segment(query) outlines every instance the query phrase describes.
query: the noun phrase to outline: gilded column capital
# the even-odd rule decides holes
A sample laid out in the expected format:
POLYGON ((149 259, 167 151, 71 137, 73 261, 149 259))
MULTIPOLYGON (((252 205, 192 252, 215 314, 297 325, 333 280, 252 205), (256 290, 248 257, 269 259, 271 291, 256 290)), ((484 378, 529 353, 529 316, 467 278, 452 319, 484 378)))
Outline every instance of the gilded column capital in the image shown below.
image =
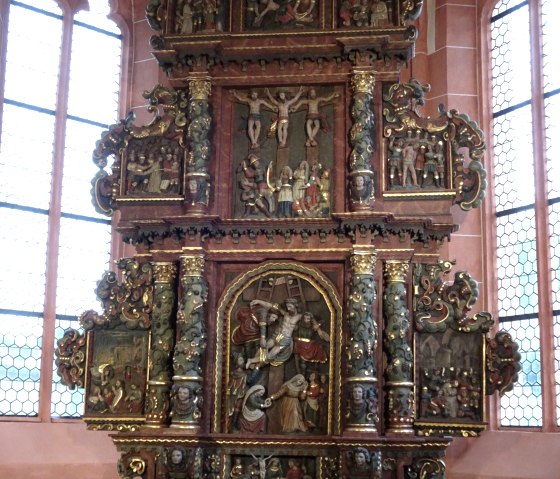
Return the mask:
POLYGON ((154 274, 154 279, 155 283, 173 283, 177 275, 177 266, 172 262, 151 262, 154 274))
POLYGON ((211 91, 211 78, 208 76, 204 76, 202 77, 190 77, 188 80, 190 100, 206 100, 210 97, 211 91))
POLYGON ((375 72, 368 70, 365 71, 361 70, 354 70, 351 80, 351 85, 352 89, 355 94, 360 93, 373 94, 374 89, 376 80, 375 72))
POLYGON ((182 279, 189 277, 202 277, 205 265, 205 258, 204 254, 194 254, 192 255, 184 255, 180 257, 181 265, 181 275, 182 279))
POLYGON ((410 265, 408 261, 390 260, 385 262, 384 269, 384 277, 387 282, 394 283, 404 283, 406 280, 406 278, 410 265))
POLYGON ((350 263, 353 275, 374 275, 375 267, 377 259, 377 251, 373 250, 354 250, 352 255, 350 257, 350 263))

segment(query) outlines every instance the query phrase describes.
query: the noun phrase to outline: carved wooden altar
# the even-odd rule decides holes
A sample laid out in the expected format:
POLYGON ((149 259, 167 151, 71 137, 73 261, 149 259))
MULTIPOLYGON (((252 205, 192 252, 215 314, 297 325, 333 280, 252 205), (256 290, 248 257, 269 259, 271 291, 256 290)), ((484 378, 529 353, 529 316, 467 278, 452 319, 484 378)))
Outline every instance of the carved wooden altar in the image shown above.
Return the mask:
POLYGON ((144 95, 154 116, 149 125, 137 126, 132 115, 110 128, 97 144, 93 157, 100 170, 92 184, 96 207, 109 216, 119 210, 118 230, 136 247, 137 255, 119 261, 120 275, 108 271, 96 288, 103 312, 86 311, 80 319, 84 332, 70 330, 58 344, 58 370, 66 385, 85 388, 85 421, 90 429, 110 430, 122 456, 118 466, 121 477, 164 478, 444 478, 443 457, 452 435, 477 435, 485 426, 485 394, 509 389, 518 371, 516 345, 506 333, 486 336, 494 322, 488 313, 469 314, 479 295, 476 283, 467 272, 458 271, 448 280, 454 263, 440 257, 440 247, 456 229, 450 208, 478 208, 486 192, 483 133, 467 115, 442 109, 438 118, 424 118, 418 110, 429 87, 414 79, 399 82, 399 70, 411 58, 417 31, 412 23, 420 14, 423 0, 230 0, 150 0, 145 14, 157 34, 150 39, 155 55, 173 87, 156 86, 144 95))

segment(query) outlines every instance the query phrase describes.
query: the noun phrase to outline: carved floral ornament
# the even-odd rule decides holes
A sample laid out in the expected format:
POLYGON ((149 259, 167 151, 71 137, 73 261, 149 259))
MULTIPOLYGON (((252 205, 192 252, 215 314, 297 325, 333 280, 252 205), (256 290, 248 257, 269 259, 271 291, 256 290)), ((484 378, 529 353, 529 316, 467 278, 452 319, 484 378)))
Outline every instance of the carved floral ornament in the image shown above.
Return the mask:
POLYGON ((387 282, 392 283, 405 283, 409 268, 409 263, 402 261, 395 261, 389 260, 385 262, 384 275, 387 282))
POLYGON ((377 252, 373 250, 355 250, 350 259, 351 266, 353 274, 358 275, 372 275, 375 269, 377 258, 377 252))
POLYGON ((355 70, 352 76, 351 81, 351 85, 354 93, 363 93, 372 94, 374 90, 375 86, 375 72, 363 71, 355 70))

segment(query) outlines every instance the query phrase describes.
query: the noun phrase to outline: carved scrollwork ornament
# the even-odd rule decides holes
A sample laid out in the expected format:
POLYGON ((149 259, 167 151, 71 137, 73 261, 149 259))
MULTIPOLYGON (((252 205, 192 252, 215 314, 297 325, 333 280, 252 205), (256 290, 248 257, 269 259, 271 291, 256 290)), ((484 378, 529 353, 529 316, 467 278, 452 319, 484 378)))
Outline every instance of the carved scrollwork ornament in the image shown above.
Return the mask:
POLYGON ((119 476, 123 479, 135 479, 143 476, 147 469, 145 460, 138 455, 130 455, 130 453, 124 453, 119 459, 117 469, 119 476))
POLYGON ((432 458, 415 458, 411 466, 405 466, 406 479, 445 479, 445 470, 446 470, 444 462, 440 459, 432 458))
POLYGON ((486 371, 486 394, 490 395, 498 391, 500 396, 513 389, 514 384, 518 379, 518 373, 521 369, 521 356, 518 350, 519 346, 513 339, 510 334, 504 331, 499 331, 493 339, 487 339, 486 371))
POLYGON ((153 271, 151 266, 148 262, 141 263, 131 258, 125 258, 118 261, 117 266, 124 272, 124 279, 122 283, 118 283, 114 272, 106 272, 97 286, 96 293, 103 306, 104 312, 100 315, 92 310, 84 312, 80 317, 80 322, 84 329, 89 330, 98 327, 112 328, 122 323, 129 329, 148 329, 150 325, 150 316, 153 305, 153 271))
POLYGON ((145 12, 146 19, 148 23, 153 30, 160 31, 162 30, 162 24, 166 17, 166 10, 164 6, 167 3, 162 0, 148 0, 145 12))
POLYGON ((405 24, 407 22, 417 20, 421 14, 423 6, 424 0, 400 0, 401 16, 401 24, 405 24))
POLYGON ((486 186, 486 172, 481 164, 485 149, 484 134, 473 120, 453 109, 447 112, 441 104, 438 117, 421 117, 416 106, 424 104, 424 93, 430 90, 429 84, 423 85, 412 77, 408 83, 400 83, 392 85, 386 90, 383 96, 384 137, 388 139, 386 143, 390 182, 387 186, 389 190, 405 190, 412 193, 422 190, 450 190, 455 193, 454 202, 466 211, 479 206, 484 199, 486 186), (401 179, 397 185, 394 176, 396 168, 401 179))
POLYGON ((62 384, 66 385, 69 389, 73 390, 77 387, 84 388, 84 379, 86 352, 86 339, 85 335, 73 329, 67 329, 62 338, 57 341, 57 347, 55 351, 55 364, 57 367, 57 373, 61 379, 62 384))
POLYGON ((478 285, 471 277, 469 273, 461 271, 455 274, 453 283, 446 283, 442 277, 450 272, 453 262, 441 261, 435 264, 416 265, 413 276, 415 294, 414 298, 415 320, 415 327, 417 331, 435 332, 444 331, 449 327, 455 330, 467 333, 477 331, 488 332, 495 322, 488 312, 479 312, 471 317, 467 314, 477 302, 479 294, 478 285))

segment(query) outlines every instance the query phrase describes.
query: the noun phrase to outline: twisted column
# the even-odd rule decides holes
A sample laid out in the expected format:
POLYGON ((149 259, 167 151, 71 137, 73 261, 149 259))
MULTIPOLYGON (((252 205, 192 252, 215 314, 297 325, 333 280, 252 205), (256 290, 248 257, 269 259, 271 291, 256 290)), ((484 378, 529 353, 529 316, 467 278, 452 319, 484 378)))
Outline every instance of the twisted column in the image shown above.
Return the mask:
POLYGON ((211 153, 211 144, 210 137, 212 121, 211 110, 209 99, 211 92, 211 80, 207 75, 194 75, 188 78, 189 91, 187 140, 188 150, 186 181, 186 196, 189 213, 202 214, 206 212, 208 205, 210 190, 210 176, 208 172, 208 164, 211 153))
POLYGON ((387 364, 385 372, 385 390, 386 402, 385 417, 387 433, 413 434, 414 412, 414 384, 412 376, 413 366, 413 356, 410 344, 410 313, 407 308, 405 283, 410 264, 406 261, 385 261, 384 274, 383 311, 384 319, 384 349, 387 359, 387 364))
POLYGON ((376 363, 378 331, 377 326, 373 313, 373 305, 376 295, 374 279, 374 273, 377 256, 375 249, 355 249, 350 258, 351 278, 349 299, 347 306, 347 317, 348 329, 346 345, 346 369, 345 394, 347 407, 345 429, 376 432, 378 420, 377 401, 378 396, 376 363))
POLYGON ((152 336, 150 352, 149 373, 146 412, 146 427, 166 427, 169 421, 170 406, 171 372, 171 355, 173 350, 174 334, 172 320, 176 301, 175 286, 177 274, 177 266, 171 262, 152 262, 154 277, 154 289, 153 308, 151 316, 151 330, 152 336))
POLYGON ((178 338, 173 357, 173 384, 171 397, 172 401, 172 418, 171 427, 179 427, 189 429, 195 433, 200 430, 200 425, 202 406, 202 363, 204 352, 206 348, 206 335, 204 322, 208 288, 207 282, 203 277, 205 262, 204 255, 200 254, 180 256, 180 274, 181 280, 180 303, 177 318, 177 334, 178 338))
POLYGON ((350 132, 350 142, 352 149, 349 160, 348 188, 350 209, 354 211, 369 210, 374 206, 374 174, 371 163, 371 158, 375 148, 375 118, 373 110, 373 95, 375 84, 375 73, 368 69, 359 69, 355 68, 351 80, 351 85, 353 92, 353 102, 351 110, 352 126, 350 132))

